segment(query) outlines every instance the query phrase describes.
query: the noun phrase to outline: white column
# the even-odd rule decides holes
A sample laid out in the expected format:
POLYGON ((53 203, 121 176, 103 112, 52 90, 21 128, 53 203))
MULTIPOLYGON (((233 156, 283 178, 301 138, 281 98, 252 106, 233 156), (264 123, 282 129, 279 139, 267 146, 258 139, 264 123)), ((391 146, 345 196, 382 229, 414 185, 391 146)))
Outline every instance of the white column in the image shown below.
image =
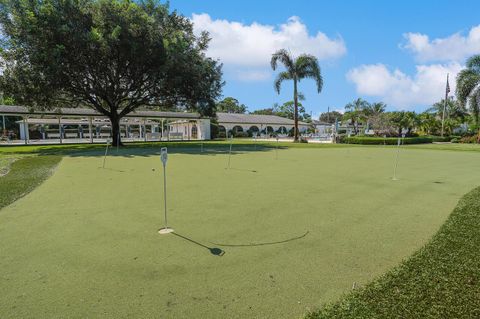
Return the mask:
POLYGON ((28 144, 29 140, 28 122, 28 117, 24 117, 23 119, 23 123, 24 135, 25 139, 24 140, 25 144, 28 144))
POLYGON ((145 143, 147 141, 146 122, 146 118, 143 119, 144 135, 144 139, 145 143))
POLYGON ((60 144, 62 144, 62 136, 61 121, 61 117, 58 117, 59 134, 60 144))
POLYGON ((88 118, 89 122, 89 131, 90 143, 93 143, 93 139, 92 124, 92 117, 90 117, 88 118))
POLYGON ((164 119, 161 119, 161 140, 163 140, 164 134, 164 119))

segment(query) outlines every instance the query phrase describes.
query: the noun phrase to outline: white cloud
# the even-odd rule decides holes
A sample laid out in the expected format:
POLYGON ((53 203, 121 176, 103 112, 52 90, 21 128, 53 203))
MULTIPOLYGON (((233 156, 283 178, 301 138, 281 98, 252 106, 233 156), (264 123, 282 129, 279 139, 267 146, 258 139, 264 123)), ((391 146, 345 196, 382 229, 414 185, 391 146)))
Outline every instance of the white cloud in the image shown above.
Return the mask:
MULTIPOLYGON (((238 22, 219 19, 214 20, 207 14, 193 14, 194 31, 197 35, 202 31, 208 31, 212 39, 209 45, 208 55, 215 58, 219 58, 226 66, 255 67, 264 67, 269 65, 271 55, 277 50, 283 48, 289 49, 295 55, 306 53, 312 54, 321 60, 338 58, 346 54, 346 47, 342 37, 330 38, 320 31, 314 36, 310 35, 306 25, 297 17, 290 17, 286 23, 276 26, 257 23, 245 24, 238 22)), ((254 80, 260 77, 252 76, 254 80)))
POLYGON ((236 78, 242 81, 246 81, 250 82, 255 81, 262 81, 267 80, 271 78, 271 73, 270 71, 262 70, 257 70, 253 69, 255 70, 240 70, 236 71, 236 78))
POLYGON ((451 93, 455 92, 455 79, 458 72, 462 69, 462 65, 457 62, 451 62, 447 64, 417 65, 415 75, 411 76, 407 75, 398 69, 390 70, 383 64, 364 65, 351 69, 347 74, 347 79, 355 84, 357 93, 365 95, 379 98, 389 105, 399 109, 412 109, 416 106, 424 106, 433 104, 443 98, 445 93, 446 77, 448 72, 450 75, 450 85, 451 93))
POLYGON ((417 33, 407 33, 403 35, 407 42, 400 46, 410 51, 416 56, 417 60, 424 62, 431 61, 462 61, 469 56, 480 53, 480 25, 471 28, 467 35, 463 35, 460 33, 456 33, 444 38, 429 39, 428 35, 417 33))

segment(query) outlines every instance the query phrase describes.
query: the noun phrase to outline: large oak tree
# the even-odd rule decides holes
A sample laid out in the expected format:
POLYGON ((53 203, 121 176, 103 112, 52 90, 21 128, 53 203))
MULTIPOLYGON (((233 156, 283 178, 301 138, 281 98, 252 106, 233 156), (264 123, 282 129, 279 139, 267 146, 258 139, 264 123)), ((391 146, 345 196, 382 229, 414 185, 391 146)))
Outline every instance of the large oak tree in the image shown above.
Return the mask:
POLYGON ((174 110, 195 110, 204 115, 213 115, 215 111, 215 100, 220 95, 223 84, 221 66, 218 62, 205 56, 209 39, 207 32, 195 37, 191 21, 175 12, 170 12, 169 7, 156 0, 135 1, 121 0, 0 0, 0 25, 2 29, 1 53, 3 73, 0 79, 1 88, 5 95, 12 96, 17 103, 36 108, 52 108, 68 106, 88 106, 108 117, 112 124, 113 144, 117 143, 120 119, 140 107, 174 110))

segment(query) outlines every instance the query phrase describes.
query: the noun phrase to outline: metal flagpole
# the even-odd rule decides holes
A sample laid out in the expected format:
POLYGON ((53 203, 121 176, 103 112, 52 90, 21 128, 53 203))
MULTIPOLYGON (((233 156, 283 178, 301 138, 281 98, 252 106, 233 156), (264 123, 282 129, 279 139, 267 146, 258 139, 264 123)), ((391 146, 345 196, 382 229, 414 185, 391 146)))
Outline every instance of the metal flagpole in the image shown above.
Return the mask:
POLYGON ((447 107, 448 93, 450 92, 449 81, 449 75, 447 72, 447 79, 446 90, 444 104, 443 112, 442 117, 441 134, 442 138, 444 135, 444 124, 446 108, 447 107))
POLYGON ((107 139, 105 153, 103 161, 103 165, 102 168, 105 168, 105 163, 107 155, 110 142, 109 139, 107 139))
POLYGON ((279 138, 280 137, 276 136, 276 143, 277 141, 276 146, 276 159, 278 159, 278 150, 279 142, 279 138))
POLYGON ((401 138, 399 135, 397 145, 397 151, 395 160, 393 176, 392 180, 398 180, 396 176, 397 169, 399 156, 400 146, 401 142, 401 138))
POLYGON ((170 233, 174 231, 173 229, 168 227, 167 214, 167 202, 166 171, 166 165, 168 158, 168 154, 167 149, 168 148, 165 147, 161 148, 161 160, 163 165, 163 169, 164 193, 164 215, 165 227, 159 230, 160 235, 161 234, 166 234, 170 233))
POLYGON ((233 139, 233 135, 231 135, 230 142, 229 152, 228 163, 228 169, 230 169, 231 156, 232 148, 233 139))

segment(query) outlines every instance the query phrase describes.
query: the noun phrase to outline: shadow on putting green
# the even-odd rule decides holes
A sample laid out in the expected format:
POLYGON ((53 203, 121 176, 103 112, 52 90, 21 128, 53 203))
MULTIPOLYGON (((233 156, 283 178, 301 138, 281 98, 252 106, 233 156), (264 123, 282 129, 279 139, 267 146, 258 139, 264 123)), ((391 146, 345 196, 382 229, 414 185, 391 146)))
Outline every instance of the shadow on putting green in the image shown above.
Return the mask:
POLYGON ((234 168, 232 167, 228 168, 228 167, 224 169, 229 170, 243 171, 247 172, 256 173, 258 172, 255 170, 244 169, 238 168, 234 168))
POLYGON ((305 237, 309 234, 309 231, 306 231, 303 235, 286 239, 284 240, 272 242, 255 243, 241 244, 227 244, 213 243, 212 241, 212 244, 225 247, 253 247, 260 246, 273 245, 285 243, 301 239, 305 237))
POLYGON ((219 256, 223 256, 225 253, 225 251, 219 248, 213 247, 209 247, 198 242, 187 237, 181 235, 175 232, 172 232, 172 234, 176 236, 186 240, 204 248, 208 250, 213 255, 219 256))

